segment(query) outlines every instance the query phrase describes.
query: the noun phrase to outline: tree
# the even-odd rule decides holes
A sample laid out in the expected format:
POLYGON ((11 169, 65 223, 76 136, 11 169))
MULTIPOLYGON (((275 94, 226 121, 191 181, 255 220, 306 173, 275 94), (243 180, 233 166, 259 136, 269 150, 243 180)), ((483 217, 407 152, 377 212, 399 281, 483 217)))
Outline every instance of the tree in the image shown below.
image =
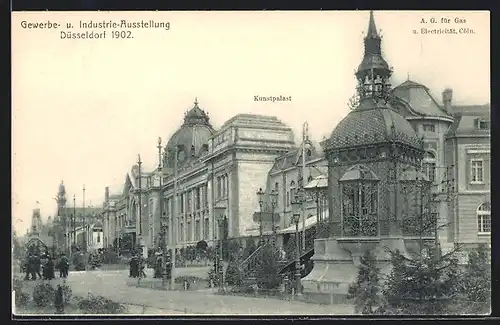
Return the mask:
POLYGON ((257 269, 257 283, 260 288, 269 290, 277 288, 281 283, 280 279, 278 275, 279 267, 277 252, 273 248, 273 247, 268 245, 268 246, 263 247, 263 250, 261 258, 260 263, 257 269))
POLYGON ((18 238, 17 233, 14 229, 12 234, 13 246, 13 255, 14 259, 16 259, 20 261, 22 261, 24 258, 23 248, 22 248, 18 238))
POLYGON ((436 249, 430 249, 422 250, 420 258, 414 259, 407 258, 398 251, 391 253, 392 270, 385 284, 386 288, 383 291, 386 304, 378 311, 385 314, 401 314, 428 315, 445 314, 450 304, 458 295, 456 288, 459 286, 460 277, 457 276, 458 272, 458 264, 457 260, 454 256, 454 251, 448 254, 442 256, 436 255, 436 249))
POLYGON ((213 285, 214 287, 218 287, 220 283, 221 277, 221 272, 220 272, 222 265, 222 260, 220 254, 218 254, 218 250, 217 247, 213 250, 213 263, 212 267, 209 271, 208 273, 207 282, 209 285, 213 285))
POLYGON ((228 285, 236 286, 240 286, 242 282, 242 278, 240 272, 240 268, 241 258, 240 254, 239 249, 235 251, 234 250, 230 252, 229 259, 228 267, 227 267, 225 280, 228 285))
POLYGON ((257 248, 257 247, 253 238, 251 237, 249 238, 248 238, 246 242, 246 246, 243 253, 243 259, 245 259, 249 257, 257 248))
POLYGON ((354 299, 355 309, 357 313, 361 312, 363 314, 374 314, 374 308, 378 307, 380 303, 380 299, 379 294, 380 290, 379 277, 380 271, 376 266, 376 262, 375 257, 371 251, 367 250, 362 258, 357 278, 355 282, 349 286, 348 295, 348 299, 354 299))
POLYGON ((483 243, 475 249, 469 252, 468 261, 465 272, 465 292, 469 300, 473 302, 485 303, 491 301, 491 265, 490 265, 488 248, 483 243))

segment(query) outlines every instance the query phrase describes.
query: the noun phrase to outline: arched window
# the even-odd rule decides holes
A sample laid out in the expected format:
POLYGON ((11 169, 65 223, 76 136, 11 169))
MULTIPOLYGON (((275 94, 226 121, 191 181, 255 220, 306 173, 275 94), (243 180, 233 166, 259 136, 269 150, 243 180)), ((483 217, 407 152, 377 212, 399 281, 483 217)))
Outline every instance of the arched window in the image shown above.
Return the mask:
POLYGON ((478 230, 479 235, 480 234, 490 234, 491 232, 491 208, 490 203, 487 203, 487 202, 480 205, 477 210, 478 230))
POLYGON ((314 178, 310 175, 307 180, 308 185, 313 179, 314 178))
POLYGON ((374 236, 378 235, 378 184, 379 180, 375 174, 366 167, 358 165, 348 170, 340 180, 341 190, 342 214, 342 219, 343 225, 342 230, 344 236, 374 236))
POLYGON ((290 198, 291 200, 295 200, 296 190, 296 186, 295 181, 291 181, 290 186, 290 198))
POLYGON ((436 161, 436 157, 434 153, 430 151, 426 151, 424 155, 424 157, 422 161, 422 171, 427 177, 429 181, 434 182, 435 180, 436 161))

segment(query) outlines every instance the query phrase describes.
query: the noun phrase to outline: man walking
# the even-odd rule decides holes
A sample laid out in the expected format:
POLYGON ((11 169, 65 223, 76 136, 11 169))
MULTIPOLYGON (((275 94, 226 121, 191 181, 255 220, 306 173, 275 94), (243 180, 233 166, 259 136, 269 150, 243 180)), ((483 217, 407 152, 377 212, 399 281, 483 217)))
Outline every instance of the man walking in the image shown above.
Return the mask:
POLYGON ((69 261, 67 257, 66 257, 64 253, 61 253, 61 256, 59 264, 60 278, 66 278, 68 277, 69 269, 69 261))

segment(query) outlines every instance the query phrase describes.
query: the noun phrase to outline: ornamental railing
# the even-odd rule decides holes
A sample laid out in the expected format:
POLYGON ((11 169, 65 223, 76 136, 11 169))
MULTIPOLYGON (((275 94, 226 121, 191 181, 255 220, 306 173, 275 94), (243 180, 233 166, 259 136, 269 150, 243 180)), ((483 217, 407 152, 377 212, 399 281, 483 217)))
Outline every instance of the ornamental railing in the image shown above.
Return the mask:
POLYGON ((373 214, 364 214, 362 215, 351 215, 343 217, 343 237, 374 237, 378 236, 378 216, 373 214))
POLYGON ((264 244, 260 246, 249 256, 240 264, 240 272, 245 275, 247 275, 255 270, 260 263, 262 259, 266 247, 267 247, 271 245, 270 243, 264 243, 264 244))
POLYGON ((420 216, 408 216, 404 217, 402 225, 402 231, 405 236, 434 236, 437 225, 437 214, 433 213, 428 213, 420 216))

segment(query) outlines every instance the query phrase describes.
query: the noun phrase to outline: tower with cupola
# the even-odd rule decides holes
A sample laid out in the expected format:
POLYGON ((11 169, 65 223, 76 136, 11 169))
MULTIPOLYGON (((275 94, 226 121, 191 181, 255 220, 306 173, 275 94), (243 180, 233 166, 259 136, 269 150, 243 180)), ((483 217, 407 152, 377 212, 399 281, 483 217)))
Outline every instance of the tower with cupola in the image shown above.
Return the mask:
MULTIPOLYGON (((403 191, 410 189, 422 191, 423 187, 416 184, 427 184, 425 177, 419 170, 423 156, 423 142, 408 121, 391 106, 391 87, 390 80, 392 70, 382 55, 381 38, 376 28, 373 12, 371 10, 368 31, 364 39, 364 52, 362 61, 356 72, 358 101, 356 107, 335 127, 330 136, 322 144, 328 164, 329 231, 324 237, 315 239, 314 269, 303 281, 304 291, 346 294, 349 284, 355 280, 360 259, 366 250, 374 251, 379 269, 387 273, 390 269, 389 255, 386 248, 398 249, 410 257, 416 250, 413 239, 415 234, 406 226, 413 225, 421 215, 417 208, 417 201, 413 199, 407 200, 403 191)), ((419 199, 418 204, 424 201, 419 199)))

